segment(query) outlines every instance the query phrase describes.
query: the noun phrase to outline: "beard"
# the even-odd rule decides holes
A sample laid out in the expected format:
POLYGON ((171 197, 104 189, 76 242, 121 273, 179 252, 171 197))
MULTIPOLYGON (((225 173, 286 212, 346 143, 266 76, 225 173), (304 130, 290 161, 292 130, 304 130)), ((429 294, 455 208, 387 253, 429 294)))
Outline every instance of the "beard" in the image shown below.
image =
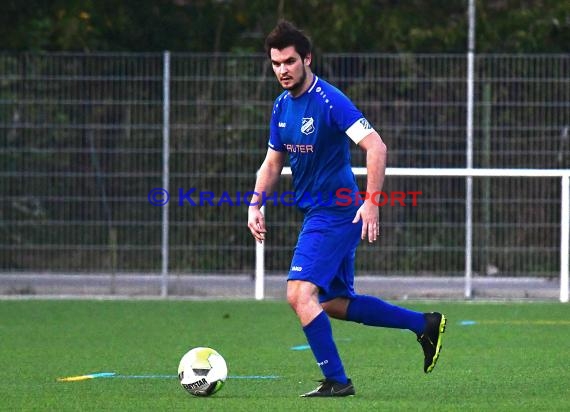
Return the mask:
POLYGON ((305 82, 307 77, 306 69, 303 65, 303 71, 301 76, 299 80, 288 87, 282 86, 284 90, 286 90, 290 92, 294 95, 299 91, 301 90, 305 82))

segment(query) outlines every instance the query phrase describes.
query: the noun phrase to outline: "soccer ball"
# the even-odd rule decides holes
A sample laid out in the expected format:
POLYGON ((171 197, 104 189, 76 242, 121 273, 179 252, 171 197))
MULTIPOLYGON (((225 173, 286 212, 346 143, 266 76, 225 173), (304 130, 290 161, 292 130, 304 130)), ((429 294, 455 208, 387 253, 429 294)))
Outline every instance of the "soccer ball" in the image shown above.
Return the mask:
POLYGON ((209 396, 217 392, 222 388, 227 377, 227 365, 224 359, 216 350, 205 347, 198 347, 192 349, 185 354, 180 361, 178 369, 178 377, 182 386, 191 394, 195 396, 209 396))

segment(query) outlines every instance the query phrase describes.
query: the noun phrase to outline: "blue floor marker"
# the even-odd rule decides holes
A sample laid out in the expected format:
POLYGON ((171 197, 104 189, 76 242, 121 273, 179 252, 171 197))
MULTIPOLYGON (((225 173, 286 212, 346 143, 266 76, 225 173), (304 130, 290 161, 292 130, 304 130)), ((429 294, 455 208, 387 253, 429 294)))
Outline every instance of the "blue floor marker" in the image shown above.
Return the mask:
MULTIPOLYGON (((114 372, 100 372, 75 376, 57 378, 57 382, 74 382, 87 380, 104 378, 125 379, 170 379, 177 378, 177 375, 158 375, 154 374, 144 375, 121 375, 114 372)), ((279 376, 273 375, 230 375, 227 379, 252 379, 256 380, 265 379, 279 379, 279 376)))
MULTIPOLYGON (((293 346, 290 348, 291 350, 296 351, 310 350, 310 346, 307 344, 302 344, 304 345, 299 345, 293 346)), ((339 338, 334 340, 336 341, 334 342, 349 342, 352 340, 349 338, 339 338)))
POLYGON ((475 325, 477 322, 473 320, 464 320, 458 323, 462 326, 468 326, 475 325))
POLYGON ((310 346, 305 344, 306 345, 299 345, 291 347, 290 349, 295 351, 310 350, 310 346))

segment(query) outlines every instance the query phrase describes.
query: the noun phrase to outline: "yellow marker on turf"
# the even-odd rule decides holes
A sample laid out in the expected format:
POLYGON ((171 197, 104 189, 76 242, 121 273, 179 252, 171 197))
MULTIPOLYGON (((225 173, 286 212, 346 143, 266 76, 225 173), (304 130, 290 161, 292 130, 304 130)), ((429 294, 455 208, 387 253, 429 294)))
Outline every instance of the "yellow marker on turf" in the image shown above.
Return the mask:
POLYGON ((57 378, 57 381, 60 382, 73 382, 86 380, 90 379, 94 379, 91 376, 87 375, 84 375, 80 376, 75 376, 69 377, 57 378))
POLYGON ((112 377, 116 375, 116 373, 114 372, 103 372, 101 373, 96 373, 76 376, 57 378, 58 383, 59 382, 74 382, 81 381, 98 378, 107 377, 112 377))

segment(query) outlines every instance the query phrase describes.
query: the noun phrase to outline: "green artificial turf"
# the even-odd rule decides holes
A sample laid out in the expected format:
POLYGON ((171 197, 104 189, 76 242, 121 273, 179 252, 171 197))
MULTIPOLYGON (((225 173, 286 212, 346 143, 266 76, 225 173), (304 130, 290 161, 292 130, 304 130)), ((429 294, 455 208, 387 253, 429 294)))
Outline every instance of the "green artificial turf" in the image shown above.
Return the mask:
POLYGON ((439 310, 449 318, 440 359, 432 374, 424 375, 421 348, 410 331, 376 328, 333 320, 334 334, 349 377, 353 380, 357 393, 356 397, 327 399, 304 399, 297 396, 315 387, 321 374, 309 350, 304 350, 305 338, 293 313, 284 302, 228 301, 132 301, 0 300, 0 410, 113 410, 276 411, 415 410, 506 411, 567 410, 570 406, 569 366, 570 306, 554 302, 540 303, 405 302, 400 304, 418 311, 439 310), (230 376, 221 391, 209 398, 196 398, 186 393, 175 377, 179 360, 186 351, 195 346, 209 346, 219 351, 227 361, 230 376), (98 372, 116 372, 120 377, 95 379, 77 382, 57 382, 57 378, 98 372), (255 377, 279 376, 275 380, 255 377))

